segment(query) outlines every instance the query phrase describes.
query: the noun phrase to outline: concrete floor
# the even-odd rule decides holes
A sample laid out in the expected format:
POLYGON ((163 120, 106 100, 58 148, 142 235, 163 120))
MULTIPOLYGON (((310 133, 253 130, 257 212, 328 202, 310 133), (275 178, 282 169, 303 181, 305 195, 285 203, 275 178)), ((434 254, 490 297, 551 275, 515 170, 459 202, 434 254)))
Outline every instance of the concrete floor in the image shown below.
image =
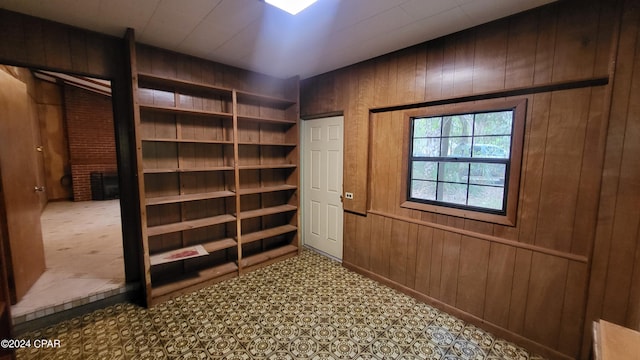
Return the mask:
POLYGON ((124 287, 124 269, 119 200, 108 201, 64 202, 52 202, 47 205, 41 217, 46 264, 46 271, 18 304, 11 308, 14 324, 31 320, 60 311, 85 304, 90 301, 101 299, 105 295, 124 287))

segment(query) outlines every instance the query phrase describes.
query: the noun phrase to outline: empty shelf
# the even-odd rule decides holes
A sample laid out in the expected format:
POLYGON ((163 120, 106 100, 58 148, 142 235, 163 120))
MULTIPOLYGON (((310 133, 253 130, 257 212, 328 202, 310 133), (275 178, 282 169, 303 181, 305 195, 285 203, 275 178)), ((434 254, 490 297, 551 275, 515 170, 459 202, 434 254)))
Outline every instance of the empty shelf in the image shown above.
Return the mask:
POLYGON ((157 205, 175 203, 194 201, 201 200, 213 199, 226 197, 230 197, 235 195, 235 193, 231 191, 218 191, 214 192, 202 193, 191 194, 187 194, 168 196, 158 197, 146 198, 146 205, 157 205))
POLYGON ((211 111, 204 110, 188 109, 170 106, 165 106, 145 104, 139 105, 141 110, 144 110, 169 113, 199 116, 203 116, 221 118, 232 118, 232 114, 228 113, 211 111))
POLYGON ((189 89, 209 92, 228 96, 230 98, 233 90, 227 88, 184 80, 172 78, 163 77, 148 73, 138 72, 138 76, 139 82, 143 85, 151 85, 149 86, 139 86, 142 88, 158 88, 164 90, 174 91, 180 89, 189 89))
POLYGON ((228 238, 224 239, 223 239, 202 244, 206 251, 210 253, 221 250, 237 246, 237 242, 234 239, 228 238))
POLYGON ((282 185, 272 186, 253 188, 240 189, 239 192, 240 195, 256 194, 263 193, 280 191, 293 190, 297 189, 297 186, 293 185, 290 185, 284 184, 282 185))
POLYGON ((264 230, 246 234, 241 235, 241 241, 243 244, 253 242, 259 240, 268 238, 292 232, 297 231, 297 227, 292 225, 285 225, 267 229, 264 230))
POLYGON ((264 122, 275 123, 287 124, 291 124, 292 125, 297 123, 297 121, 284 119, 271 118, 256 116, 238 115, 237 119, 240 121, 264 122))
POLYGON ((165 173, 188 172, 197 172, 220 171, 227 171, 235 169, 231 166, 220 166, 216 167, 212 167, 192 168, 166 168, 148 169, 144 169, 143 172, 148 174, 159 173, 165 173))
POLYGON ((298 166, 295 164, 265 164, 263 165, 240 165, 239 168, 241 170, 251 170, 270 169, 282 169, 291 168, 295 168, 298 166))
POLYGON ((294 100, 271 96, 254 93, 250 92, 242 91, 236 91, 237 93, 238 101, 241 102, 246 99, 254 101, 258 101, 262 103, 271 104, 276 106, 285 107, 291 106, 296 104, 296 101, 294 100))
POLYGON ((164 138, 145 138, 141 141, 150 142, 158 142, 181 143, 189 143, 210 144, 233 144, 233 141, 223 140, 208 140, 186 139, 164 138))
POLYGON ((262 146, 271 146, 290 147, 295 147, 298 145, 295 143, 285 143, 265 142, 256 143, 254 142, 240 142, 237 144, 242 145, 262 146))
POLYGON ((240 219, 246 219, 275 214, 293 211, 297 210, 297 207, 292 205, 281 205, 277 206, 247 211, 242 211, 240 214, 240 219))
POLYGON ((147 233, 148 236, 152 236, 165 234, 198 228, 231 222, 237 220, 234 216, 225 214, 212 217, 205 218, 174 223, 149 227, 148 226, 147 233))

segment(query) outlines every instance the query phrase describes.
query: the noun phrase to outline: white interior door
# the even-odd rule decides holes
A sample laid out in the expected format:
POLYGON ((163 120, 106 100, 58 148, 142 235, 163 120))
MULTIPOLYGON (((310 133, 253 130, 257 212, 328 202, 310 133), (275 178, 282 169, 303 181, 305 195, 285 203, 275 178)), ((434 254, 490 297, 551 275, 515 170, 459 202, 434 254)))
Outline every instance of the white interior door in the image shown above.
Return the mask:
POLYGON ((303 238, 305 244, 338 259, 342 260, 343 248, 343 209, 342 200, 343 178, 343 116, 303 121, 303 207, 303 238))

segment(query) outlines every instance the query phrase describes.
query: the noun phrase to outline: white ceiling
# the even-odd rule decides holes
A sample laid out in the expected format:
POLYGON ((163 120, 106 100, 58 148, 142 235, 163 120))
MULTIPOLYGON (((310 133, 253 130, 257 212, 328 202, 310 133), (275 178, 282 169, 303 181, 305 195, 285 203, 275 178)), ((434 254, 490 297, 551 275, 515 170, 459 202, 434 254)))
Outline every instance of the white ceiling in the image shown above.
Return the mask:
POLYGON ((294 17, 259 0, 0 0, 0 8, 32 15, 115 36, 122 37, 127 27, 135 29, 137 41, 223 63, 280 77, 299 75, 304 78, 322 73, 484 23, 551 2, 556 0, 320 0, 294 17))

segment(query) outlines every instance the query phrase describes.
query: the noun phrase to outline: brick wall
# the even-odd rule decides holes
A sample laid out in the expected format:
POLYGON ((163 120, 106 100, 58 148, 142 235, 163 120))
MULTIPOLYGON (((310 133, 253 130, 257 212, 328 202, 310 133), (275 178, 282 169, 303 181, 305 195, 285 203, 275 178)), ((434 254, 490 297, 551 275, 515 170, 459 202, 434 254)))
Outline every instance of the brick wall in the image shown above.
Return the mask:
POLYGON ((111 97, 69 86, 64 86, 65 115, 68 137, 70 158, 73 186, 73 201, 84 201, 91 200, 90 172, 117 172, 117 165, 115 143, 115 132, 113 118, 111 97))

